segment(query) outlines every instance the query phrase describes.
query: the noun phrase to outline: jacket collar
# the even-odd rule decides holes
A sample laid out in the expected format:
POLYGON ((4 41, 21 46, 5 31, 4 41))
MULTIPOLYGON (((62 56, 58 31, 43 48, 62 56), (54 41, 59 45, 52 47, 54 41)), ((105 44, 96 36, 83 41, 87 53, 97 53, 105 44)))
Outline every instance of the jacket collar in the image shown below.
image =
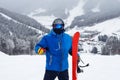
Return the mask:
POLYGON ((53 30, 53 28, 50 32, 50 35, 57 36, 61 36, 65 33, 64 32, 60 34, 56 34, 53 30))

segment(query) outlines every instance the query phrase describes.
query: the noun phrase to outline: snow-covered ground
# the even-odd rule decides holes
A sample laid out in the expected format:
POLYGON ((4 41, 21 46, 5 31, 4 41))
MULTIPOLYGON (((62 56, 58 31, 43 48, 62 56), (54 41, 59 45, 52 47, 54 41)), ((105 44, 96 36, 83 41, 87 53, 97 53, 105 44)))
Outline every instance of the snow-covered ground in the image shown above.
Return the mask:
POLYGON ((95 24, 94 26, 88 27, 90 26, 83 28, 81 28, 75 27, 67 32, 69 34, 73 35, 73 33, 76 33, 74 32, 79 31, 81 33, 85 31, 96 31, 100 32, 101 35, 109 35, 107 36, 116 35, 112 33, 116 33, 117 36, 117 34, 120 35, 120 26, 119 28, 120 24, 120 18, 113 18, 115 19, 108 20, 101 23, 95 24))
MULTIPOLYGON (((43 80, 44 73, 45 69, 45 56, 34 55, 34 56, 25 55, 17 56, 10 56, 3 54, 5 53, 0 52, 0 80, 43 80)), ((83 68, 84 72, 77 75, 78 76, 78 80, 120 80, 119 73, 120 75, 120 56, 117 55, 113 56, 104 56, 88 54, 81 54, 81 57, 85 63, 85 64, 89 62, 90 66, 85 68, 83 68)), ((72 80, 71 75, 71 56, 69 56, 69 72, 70 80, 72 80)), ((57 77, 56 80, 58 80, 57 77)))
POLYGON ((99 31, 100 32, 103 34, 110 35, 112 35, 112 33, 116 33, 116 32, 120 31, 120 26, 119 28, 120 22, 120 18, 116 18, 114 19, 108 20, 101 23, 95 25, 91 27, 86 27, 85 30, 99 31))

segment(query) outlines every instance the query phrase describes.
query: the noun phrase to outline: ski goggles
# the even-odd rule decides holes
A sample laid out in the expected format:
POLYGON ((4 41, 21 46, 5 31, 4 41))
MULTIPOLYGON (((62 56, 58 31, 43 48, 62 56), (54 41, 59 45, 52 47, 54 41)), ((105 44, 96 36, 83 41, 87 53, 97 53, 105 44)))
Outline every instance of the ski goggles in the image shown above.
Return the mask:
POLYGON ((63 24, 56 24, 55 23, 54 28, 58 29, 63 28, 63 24))

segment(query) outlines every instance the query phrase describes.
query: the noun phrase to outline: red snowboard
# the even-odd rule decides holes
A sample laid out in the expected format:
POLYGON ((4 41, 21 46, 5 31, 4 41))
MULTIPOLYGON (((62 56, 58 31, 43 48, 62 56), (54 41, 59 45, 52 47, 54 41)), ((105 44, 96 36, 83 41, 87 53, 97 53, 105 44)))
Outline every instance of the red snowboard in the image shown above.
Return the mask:
POLYGON ((80 34, 81 33, 77 32, 73 35, 72 44, 72 80, 77 80, 77 60, 78 56, 77 58, 78 50, 78 46, 80 34))

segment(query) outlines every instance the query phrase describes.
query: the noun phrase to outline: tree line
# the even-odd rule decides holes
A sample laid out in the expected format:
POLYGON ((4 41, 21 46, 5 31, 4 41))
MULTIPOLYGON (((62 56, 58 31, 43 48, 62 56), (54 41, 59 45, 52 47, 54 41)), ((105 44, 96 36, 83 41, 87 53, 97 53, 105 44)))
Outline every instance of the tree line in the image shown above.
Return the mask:
POLYGON ((12 55, 31 54, 29 55, 35 54, 34 49, 35 44, 39 41, 39 38, 37 38, 47 32, 49 32, 49 29, 47 29, 39 23, 33 19, 32 19, 27 16, 12 12, 9 11, 5 9, 1 8, 0 9, 0 13, 2 13, 12 18, 10 19, 8 19, 4 16, 0 14, 0 51, 1 51, 7 54, 12 55), (41 32, 40 34, 37 30, 41 31, 41 32), (35 29, 32 29, 33 28, 35 29))

